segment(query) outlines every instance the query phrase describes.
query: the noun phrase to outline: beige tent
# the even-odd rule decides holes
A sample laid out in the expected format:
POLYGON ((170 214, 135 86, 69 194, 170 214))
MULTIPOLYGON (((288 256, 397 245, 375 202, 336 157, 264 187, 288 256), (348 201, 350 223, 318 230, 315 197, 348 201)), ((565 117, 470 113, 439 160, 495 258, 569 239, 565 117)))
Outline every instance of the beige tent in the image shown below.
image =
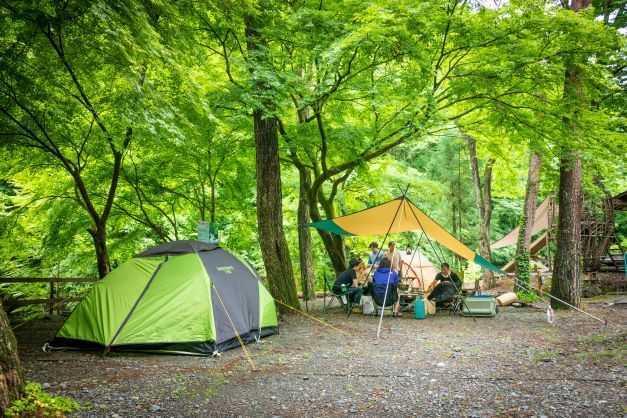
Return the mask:
POLYGON ((402 265, 401 269, 403 278, 412 279, 417 279, 421 282, 419 288, 427 289, 435 279, 436 276, 439 271, 438 267, 433 265, 433 263, 423 254, 417 248, 412 253, 410 249, 409 252, 401 252, 402 265))
MULTIPOLYGON (((532 230, 532 236, 543 230, 547 229, 550 223, 557 215, 558 207, 551 197, 549 197, 543 201, 541 205, 536 208, 532 230)), ((509 246, 516 245, 519 233, 519 228, 517 227, 501 239, 491 244, 491 249, 493 250, 509 246)))

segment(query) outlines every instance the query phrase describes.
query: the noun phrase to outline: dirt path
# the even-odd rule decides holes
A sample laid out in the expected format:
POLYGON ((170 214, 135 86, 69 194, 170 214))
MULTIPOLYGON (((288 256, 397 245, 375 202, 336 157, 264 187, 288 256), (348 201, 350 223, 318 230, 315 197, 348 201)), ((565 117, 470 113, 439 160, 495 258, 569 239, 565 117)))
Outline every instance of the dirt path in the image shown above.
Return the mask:
POLYGON ((61 323, 57 321, 39 321, 18 329, 21 352, 28 379, 41 382, 51 392, 75 398, 85 406, 76 416, 167 416, 336 416, 357 415, 420 416, 623 417, 627 410, 625 359, 627 328, 627 308, 602 308, 598 304, 592 311, 612 318, 613 324, 606 328, 580 315, 559 312, 556 326, 547 324, 544 312, 532 309, 505 308, 495 319, 450 317, 445 313, 420 322, 409 317, 384 319, 382 339, 375 341, 377 319, 356 314, 347 320, 339 311, 317 316, 348 331, 349 335, 342 334, 299 316, 289 316, 282 322, 281 333, 248 347, 258 371, 253 371, 240 349, 232 350, 217 358, 145 355, 112 355, 105 358, 89 353, 43 353, 39 349, 61 323))

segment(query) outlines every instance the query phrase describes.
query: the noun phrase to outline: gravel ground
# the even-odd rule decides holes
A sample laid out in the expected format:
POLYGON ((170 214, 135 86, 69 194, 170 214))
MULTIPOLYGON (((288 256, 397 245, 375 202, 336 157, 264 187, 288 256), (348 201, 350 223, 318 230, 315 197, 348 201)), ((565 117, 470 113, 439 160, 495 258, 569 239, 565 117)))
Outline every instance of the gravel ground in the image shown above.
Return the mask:
POLYGON ((627 310, 625 306, 605 307, 600 302, 587 307, 592 312, 612 320, 607 328, 584 316, 570 312, 558 312, 556 325, 547 324, 544 312, 531 308, 505 308, 494 318, 465 318, 439 314, 422 321, 414 320, 407 314, 401 318, 384 317, 381 339, 376 340, 377 318, 353 314, 349 320, 338 310, 316 316, 344 331, 340 332, 298 315, 285 316, 281 324, 281 333, 247 347, 257 370, 252 369, 241 348, 229 351, 218 358, 178 356, 113 354, 104 358, 97 354, 69 352, 42 353, 39 348, 61 324, 58 320, 41 320, 18 328, 17 333, 27 378, 42 383, 48 391, 77 399, 84 406, 75 416, 96 417, 270 416, 367 416, 564 417, 625 417, 627 413, 625 354, 627 335, 627 310))

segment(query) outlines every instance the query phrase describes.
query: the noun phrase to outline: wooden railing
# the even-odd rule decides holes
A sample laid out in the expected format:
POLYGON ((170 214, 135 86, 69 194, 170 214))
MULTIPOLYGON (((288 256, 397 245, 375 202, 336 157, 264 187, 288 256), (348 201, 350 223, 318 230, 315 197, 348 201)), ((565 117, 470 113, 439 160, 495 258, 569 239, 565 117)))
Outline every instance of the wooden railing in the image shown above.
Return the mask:
POLYGON ((69 302, 80 301, 81 297, 77 296, 71 297, 59 297, 56 284, 59 283, 93 283, 98 281, 98 278, 88 277, 0 277, 0 284, 11 283, 9 284, 22 283, 49 283, 49 297, 36 299, 13 299, 9 301, 9 305, 5 308, 14 308, 31 305, 47 305, 48 309, 48 313, 52 314, 56 307, 59 312, 65 303, 69 302))

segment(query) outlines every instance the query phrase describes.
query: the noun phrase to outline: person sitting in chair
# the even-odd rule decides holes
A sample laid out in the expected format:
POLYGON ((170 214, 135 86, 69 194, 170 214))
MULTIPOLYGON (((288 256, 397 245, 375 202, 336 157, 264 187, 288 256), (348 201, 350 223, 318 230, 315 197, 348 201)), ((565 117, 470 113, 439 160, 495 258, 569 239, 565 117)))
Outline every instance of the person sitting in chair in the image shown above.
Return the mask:
POLYGON ((427 294, 432 287, 433 289, 427 299, 433 301, 437 304, 435 305, 440 307, 449 302, 452 301, 456 294, 461 290, 462 282, 458 275, 450 269, 449 263, 442 263, 440 272, 436 275, 435 280, 427 291, 427 294))
POLYGON ((353 304, 359 303, 363 292, 363 290, 358 283, 358 271, 364 270, 363 260, 356 258, 352 258, 349 264, 349 268, 338 276, 333 286, 333 292, 340 294, 342 293, 342 284, 348 289, 348 297, 353 304))
POLYGON ((383 258, 380 263, 378 268, 375 272, 373 278, 373 297, 377 305, 384 306, 384 298, 385 300, 385 306, 389 306, 394 305, 393 310, 393 314, 396 316, 401 316, 400 311, 400 301, 397 290, 399 279, 399 274, 391 269, 391 261, 387 258, 383 258), (386 288, 387 290, 387 297, 386 294, 386 288))

